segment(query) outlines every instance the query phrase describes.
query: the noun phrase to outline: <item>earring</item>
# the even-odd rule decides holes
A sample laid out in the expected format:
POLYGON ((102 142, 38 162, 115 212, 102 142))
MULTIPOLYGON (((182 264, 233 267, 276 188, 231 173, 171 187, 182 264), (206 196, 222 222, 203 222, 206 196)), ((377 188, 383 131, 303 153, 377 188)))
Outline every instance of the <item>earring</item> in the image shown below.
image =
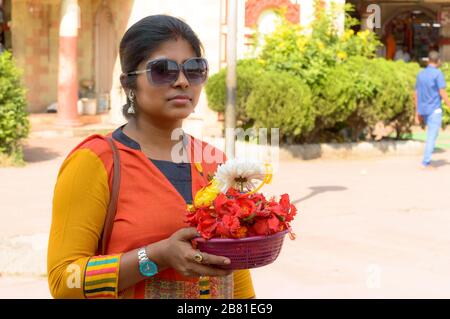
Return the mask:
POLYGON ((134 91, 130 90, 130 92, 128 96, 129 102, 130 100, 130 105, 127 112, 129 114, 135 114, 135 110, 134 106, 135 102, 134 103, 135 96, 134 91))

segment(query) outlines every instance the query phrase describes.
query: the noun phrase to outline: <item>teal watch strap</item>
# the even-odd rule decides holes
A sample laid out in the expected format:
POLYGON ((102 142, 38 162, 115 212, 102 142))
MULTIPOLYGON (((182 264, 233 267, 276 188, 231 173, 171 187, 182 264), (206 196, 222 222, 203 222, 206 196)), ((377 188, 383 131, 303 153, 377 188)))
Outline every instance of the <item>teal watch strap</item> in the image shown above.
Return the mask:
POLYGON ((148 258, 145 247, 138 249, 139 267, 139 269, 141 274, 146 277, 151 277, 157 274, 158 272, 158 268, 156 264, 148 258))

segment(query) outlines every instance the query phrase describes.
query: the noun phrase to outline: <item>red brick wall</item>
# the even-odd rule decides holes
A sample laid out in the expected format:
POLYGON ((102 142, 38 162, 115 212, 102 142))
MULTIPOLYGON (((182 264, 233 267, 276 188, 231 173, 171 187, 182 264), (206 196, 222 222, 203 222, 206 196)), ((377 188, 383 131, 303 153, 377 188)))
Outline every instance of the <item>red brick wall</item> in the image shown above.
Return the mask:
POLYGON ((259 16, 265 11, 270 9, 287 8, 286 17, 288 20, 294 23, 299 23, 300 13, 300 5, 295 5, 289 0, 247 0, 245 6, 245 27, 255 27, 257 23, 259 16))
MULTIPOLYGON (((34 9, 30 8, 31 2, 23 1, 14 1, 12 5, 12 45, 13 53, 18 65, 23 71, 23 82, 27 90, 28 111, 33 112, 44 112, 50 103, 57 101, 58 58, 60 13, 60 0, 34 1, 34 9)), ((79 30, 77 55, 78 69, 78 80, 95 80, 95 57, 94 53, 95 47, 94 34, 95 14, 101 0, 78 0, 81 11, 81 25, 79 30)), ((125 27, 129 14, 132 1, 128 0, 109 0, 108 4, 112 7, 118 17, 113 21, 120 26, 120 33, 125 27)))
POLYGON ((56 91, 52 86, 50 81, 51 75, 54 71, 52 67, 52 54, 51 49, 54 44, 52 36, 52 25, 51 21, 54 15, 53 6, 47 3, 37 3, 33 8, 26 2, 14 2, 12 6, 12 21, 13 53, 18 65, 23 71, 23 82, 27 90, 28 110, 32 112, 40 111, 51 99, 52 91, 56 91))

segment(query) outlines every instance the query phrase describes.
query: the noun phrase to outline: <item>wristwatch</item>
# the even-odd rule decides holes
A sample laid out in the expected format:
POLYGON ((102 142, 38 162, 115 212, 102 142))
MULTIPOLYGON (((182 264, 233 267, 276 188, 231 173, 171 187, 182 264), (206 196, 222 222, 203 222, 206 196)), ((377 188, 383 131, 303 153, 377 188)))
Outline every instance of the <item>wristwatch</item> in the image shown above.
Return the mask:
POLYGON ((138 250, 139 265, 139 269, 141 274, 146 277, 151 277, 157 274, 158 272, 158 268, 156 264, 148 258, 145 247, 143 247, 138 250))

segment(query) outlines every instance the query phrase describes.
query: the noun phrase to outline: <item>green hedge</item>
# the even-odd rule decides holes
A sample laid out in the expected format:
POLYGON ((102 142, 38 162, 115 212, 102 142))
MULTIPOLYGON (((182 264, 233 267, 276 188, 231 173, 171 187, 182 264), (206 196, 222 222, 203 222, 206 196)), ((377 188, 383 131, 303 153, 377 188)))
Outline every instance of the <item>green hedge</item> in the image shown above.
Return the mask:
POLYGON ((343 141, 338 136, 341 131, 345 129, 348 134, 352 135, 354 140, 359 138, 360 132, 365 126, 361 118, 363 110, 367 108, 367 104, 373 96, 377 86, 376 79, 372 76, 367 68, 368 59, 359 57, 357 58, 352 58, 338 65, 331 70, 317 90, 317 117, 314 131, 305 139, 310 142, 333 140, 343 141))
POLYGON ((354 57, 339 65, 329 74, 321 96, 324 105, 333 105, 335 113, 321 112, 322 117, 326 117, 323 121, 332 127, 338 123, 349 129, 351 141, 358 141, 371 131, 379 121, 386 125, 393 125, 396 129, 398 138, 404 133, 409 133, 414 117, 414 108, 413 93, 416 74, 419 70, 419 66, 413 63, 409 64, 402 62, 394 62, 383 59, 369 59, 361 57, 354 57))
MULTIPOLYGON (((250 127, 279 128, 281 137, 298 137, 310 131, 314 125, 313 97, 309 88, 302 80, 285 72, 266 71, 263 65, 252 59, 238 61, 237 70, 237 116, 239 127, 245 128, 250 127)), ((206 90, 209 107, 218 112, 224 112, 226 100, 226 68, 210 77, 206 86, 206 90)))
POLYGON ((0 56, 0 154, 4 162, 6 158, 11 158, 13 163, 18 164, 23 163, 23 156, 20 141, 28 135, 29 131, 29 122, 27 118, 25 90, 21 84, 21 74, 15 65, 12 55, 9 51, 4 51, 0 56))
MULTIPOLYGON (((450 96, 450 64, 448 63, 444 63, 441 68, 441 69, 444 74, 446 83, 447 83, 446 90, 448 95, 450 96)), ((450 124, 450 112, 449 108, 445 105, 444 101, 442 101, 443 111, 443 126, 444 128, 448 125, 450 124)))
POLYGON ((254 79, 255 86, 249 95, 245 106, 246 112, 250 118, 254 119, 256 128, 261 127, 269 129, 274 128, 279 128, 280 137, 285 138, 296 139, 306 134, 312 130, 314 126, 315 114, 313 106, 313 97, 310 89, 302 80, 287 73, 281 72, 268 71, 261 74, 258 78, 254 79))
MULTIPOLYGON (((264 71, 256 61, 256 60, 250 59, 237 61, 237 84, 236 111, 238 122, 242 127, 247 127, 252 125, 253 121, 247 114, 245 109, 248 97, 252 91, 255 84, 255 79, 259 78, 264 71)), ((208 106, 213 110, 217 112, 225 112, 226 100, 226 69, 222 69, 221 71, 211 76, 208 80, 208 82, 205 88, 208 101, 208 106)))
MULTIPOLYGON (((266 68, 255 60, 241 61, 238 66, 238 96, 237 100, 238 116, 241 123, 250 123, 255 127, 280 128, 280 133, 284 140, 303 142, 358 141, 366 136, 379 121, 387 125, 393 125, 396 129, 398 138, 405 133, 409 133, 414 117, 413 94, 416 74, 421 70, 416 63, 393 62, 382 59, 371 59, 363 57, 352 57, 330 69, 318 87, 317 83, 311 88, 299 77, 287 72, 266 71, 266 68)), ((206 87, 209 106, 217 111, 223 112, 225 107, 225 69, 211 77, 206 87)))

